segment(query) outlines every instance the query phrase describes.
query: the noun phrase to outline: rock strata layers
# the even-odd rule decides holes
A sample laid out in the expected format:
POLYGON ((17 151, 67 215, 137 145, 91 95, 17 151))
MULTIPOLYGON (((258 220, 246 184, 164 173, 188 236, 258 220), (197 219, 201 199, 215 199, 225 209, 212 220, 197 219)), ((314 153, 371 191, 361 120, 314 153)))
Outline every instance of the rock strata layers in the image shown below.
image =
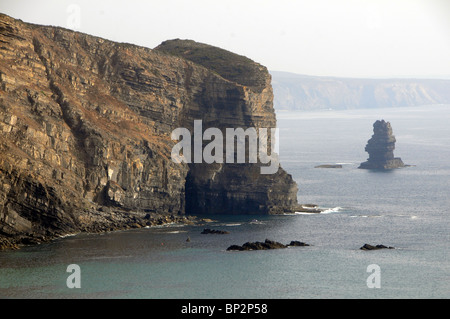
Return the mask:
POLYGON ((367 161, 360 164, 359 168, 364 169, 391 169, 403 167, 405 166, 401 158, 395 158, 393 152, 395 148, 395 144, 396 140, 393 134, 391 124, 383 120, 377 120, 373 125, 373 131, 374 133, 364 149, 369 153, 369 157, 367 161))
POLYGON ((192 130, 194 120, 202 120, 204 131, 209 127, 225 128, 276 127, 271 78, 266 68, 253 61, 218 48, 189 41, 176 40, 165 42, 155 50, 124 43, 118 43, 61 28, 28 24, 0 13, 0 248, 45 240, 83 231, 120 229, 132 223, 140 227, 147 225, 149 216, 174 216, 182 221, 185 214, 242 213, 271 214, 295 211, 297 205, 297 184, 280 166, 274 175, 260 175, 260 164, 176 163, 171 160, 171 151, 176 142, 171 139, 171 131, 180 127, 192 130))

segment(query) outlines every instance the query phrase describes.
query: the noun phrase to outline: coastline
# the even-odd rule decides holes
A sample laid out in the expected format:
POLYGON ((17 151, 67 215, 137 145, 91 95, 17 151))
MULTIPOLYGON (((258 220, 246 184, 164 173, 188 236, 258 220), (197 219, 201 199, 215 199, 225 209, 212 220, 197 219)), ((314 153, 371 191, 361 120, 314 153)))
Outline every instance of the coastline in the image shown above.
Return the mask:
POLYGON ((193 225, 199 222, 200 219, 196 216, 189 215, 185 216, 166 215, 155 213, 127 212, 116 210, 110 212, 94 211, 81 215, 79 219, 81 224, 79 228, 75 231, 70 233, 56 233, 46 236, 35 234, 28 234, 28 236, 16 237, 0 237, 0 251, 14 250, 18 250, 23 247, 41 244, 50 242, 54 240, 66 237, 73 236, 83 233, 87 233, 94 234, 111 232, 172 224, 180 224, 193 225))
MULTIPOLYGON (((196 225, 203 225, 211 220, 200 216, 190 215, 181 215, 140 212, 125 211, 106 207, 101 207, 100 209, 82 213, 78 219, 79 224, 77 230, 70 232, 55 232, 46 236, 35 233, 27 234, 26 236, 10 237, 0 237, 0 251, 14 250, 18 250, 23 247, 47 243, 57 239, 77 235, 83 233, 94 234, 135 229, 173 224, 196 225)), ((292 214, 301 213, 308 213, 317 214, 324 211, 315 204, 299 204, 292 210, 292 214)))

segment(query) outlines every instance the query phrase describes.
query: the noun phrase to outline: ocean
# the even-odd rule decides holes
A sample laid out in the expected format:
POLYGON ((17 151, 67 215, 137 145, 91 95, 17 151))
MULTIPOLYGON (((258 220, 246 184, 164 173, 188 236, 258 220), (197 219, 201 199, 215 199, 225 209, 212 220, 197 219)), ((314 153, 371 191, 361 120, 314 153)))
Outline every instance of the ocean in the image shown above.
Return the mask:
POLYGON ((81 234, 18 250, 0 252, 0 298, 97 298, 120 299, 136 298, 161 299, 200 299, 204 298, 237 299, 397 299, 450 298, 449 228, 450 200, 450 104, 416 107, 310 112, 279 112, 277 116, 280 133, 279 151, 281 164, 299 185, 298 202, 317 204, 326 211, 320 214, 296 214, 272 216, 219 215, 201 216, 213 220, 197 226, 172 225, 98 234, 81 234), (390 122, 397 141, 394 155, 412 166, 385 172, 357 169, 369 156, 363 149, 373 133, 372 124, 380 118, 390 122), (305 242, 311 246, 261 251, 226 251, 233 244, 241 245, 249 241, 263 241, 267 238, 286 244, 293 240, 305 242), (67 267, 73 264, 79 265, 77 281, 80 288, 68 288, 68 279, 73 273, 67 267), (368 251, 359 249, 366 243, 374 245, 381 244, 396 248, 368 251), (226 230, 230 234, 200 234, 204 228, 226 230), (314 168, 322 164, 341 164, 343 168, 314 168))

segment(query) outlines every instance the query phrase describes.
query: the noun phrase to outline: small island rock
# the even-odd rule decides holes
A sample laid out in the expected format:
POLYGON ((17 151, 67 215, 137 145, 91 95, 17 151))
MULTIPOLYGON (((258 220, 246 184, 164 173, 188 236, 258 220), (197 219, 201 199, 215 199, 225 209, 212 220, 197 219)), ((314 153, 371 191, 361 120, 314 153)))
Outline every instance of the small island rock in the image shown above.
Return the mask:
POLYGON ((229 232, 227 231, 217 230, 206 228, 200 233, 203 234, 229 234, 229 232))
POLYGON ((370 250, 387 249, 394 249, 394 247, 382 245, 381 244, 374 246, 366 243, 359 249, 364 250, 370 250))
POLYGON ((277 249, 286 248, 290 246, 309 246, 308 244, 298 241, 291 241, 290 244, 286 245, 283 244, 278 242, 267 239, 263 242, 248 242, 242 245, 243 246, 236 245, 232 245, 227 248, 227 251, 239 251, 258 250, 262 250, 277 249))
POLYGON ((383 120, 377 120, 373 125, 373 131, 374 133, 368 142, 364 150, 369 153, 369 157, 367 161, 360 164, 359 168, 364 169, 391 169, 405 167, 405 166, 401 158, 395 158, 393 152, 395 148, 395 144, 396 140, 393 134, 391 124, 383 120))

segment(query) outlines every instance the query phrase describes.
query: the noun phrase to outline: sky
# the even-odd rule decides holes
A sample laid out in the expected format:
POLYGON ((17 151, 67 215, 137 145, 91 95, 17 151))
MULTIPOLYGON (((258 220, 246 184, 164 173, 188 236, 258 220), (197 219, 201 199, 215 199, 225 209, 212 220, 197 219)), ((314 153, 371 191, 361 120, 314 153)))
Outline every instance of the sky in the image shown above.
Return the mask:
POLYGON ((308 75, 371 78, 411 77, 422 78, 450 78, 450 0, 222 0, 129 0, 125 1, 111 0, 107 1, 89 0, 0 0, 0 12, 30 23, 59 26, 115 41, 131 43, 151 48, 168 39, 189 39, 213 45, 246 56, 273 71, 282 71, 308 75))

